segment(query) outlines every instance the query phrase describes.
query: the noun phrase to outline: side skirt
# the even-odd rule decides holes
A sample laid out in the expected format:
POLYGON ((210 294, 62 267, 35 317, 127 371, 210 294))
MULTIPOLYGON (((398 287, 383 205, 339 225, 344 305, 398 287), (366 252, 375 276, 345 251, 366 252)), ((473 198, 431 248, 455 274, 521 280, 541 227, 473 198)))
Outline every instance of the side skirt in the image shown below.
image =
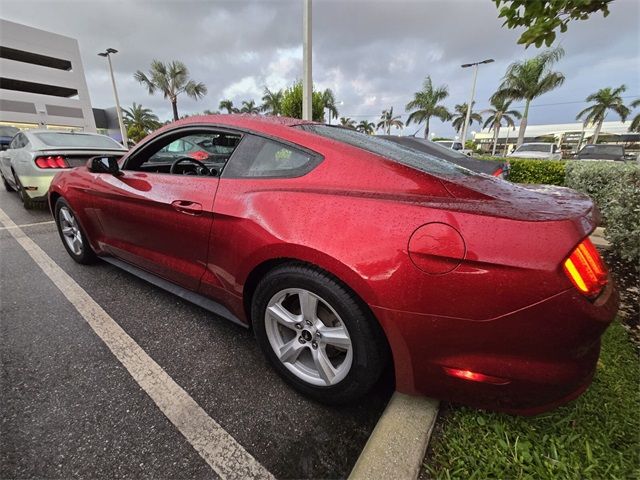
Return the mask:
POLYGON ((177 285, 155 275, 112 256, 101 257, 99 258, 133 275, 200 307, 245 328, 249 327, 239 319, 230 311, 225 307, 219 303, 202 295, 177 285))

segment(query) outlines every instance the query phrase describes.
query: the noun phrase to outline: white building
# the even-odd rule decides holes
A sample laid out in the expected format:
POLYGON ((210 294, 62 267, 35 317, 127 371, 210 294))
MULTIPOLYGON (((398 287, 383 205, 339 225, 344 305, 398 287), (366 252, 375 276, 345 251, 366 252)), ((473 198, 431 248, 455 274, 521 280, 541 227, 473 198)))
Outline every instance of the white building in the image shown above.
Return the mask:
POLYGON ((96 127, 81 59, 77 40, 68 37, 0 19, 0 124, 11 125, 22 129, 40 127, 77 129, 94 132, 96 127))

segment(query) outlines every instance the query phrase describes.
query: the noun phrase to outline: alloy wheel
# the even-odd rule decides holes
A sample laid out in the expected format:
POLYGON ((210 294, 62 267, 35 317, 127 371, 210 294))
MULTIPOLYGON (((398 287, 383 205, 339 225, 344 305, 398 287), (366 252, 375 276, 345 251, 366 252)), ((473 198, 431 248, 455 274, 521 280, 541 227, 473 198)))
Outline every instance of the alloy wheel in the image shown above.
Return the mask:
POLYGON ((71 251, 76 255, 81 255, 83 248, 83 240, 82 235, 75 217, 69 208, 64 205, 59 211, 59 215, 58 219, 64 240, 71 251))

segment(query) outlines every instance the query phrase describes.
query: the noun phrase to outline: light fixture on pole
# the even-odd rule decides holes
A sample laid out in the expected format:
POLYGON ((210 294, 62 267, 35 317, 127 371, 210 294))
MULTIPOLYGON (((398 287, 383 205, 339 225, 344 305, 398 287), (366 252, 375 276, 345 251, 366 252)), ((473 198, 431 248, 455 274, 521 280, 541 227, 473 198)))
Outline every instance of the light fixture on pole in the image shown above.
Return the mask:
POLYGON ((486 64, 494 62, 494 59, 487 59, 479 62, 464 64, 460 66, 463 68, 474 67, 474 74, 472 87, 470 100, 467 106, 467 110, 462 134, 462 139, 463 150, 466 146, 467 131, 468 127, 471 113, 472 106, 474 102, 475 90, 477 77, 478 67, 481 64, 486 64))
POLYGON ((114 76, 113 71, 111 59, 111 55, 119 52, 112 48, 107 48, 105 52, 98 53, 98 55, 102 57, 106 57, 108 60, 109 69, 112 83, 116 106, 116 110, 120 127, 123 145, 128 149, 128 143, 127 132, 124 123, 118 95, 114 76))

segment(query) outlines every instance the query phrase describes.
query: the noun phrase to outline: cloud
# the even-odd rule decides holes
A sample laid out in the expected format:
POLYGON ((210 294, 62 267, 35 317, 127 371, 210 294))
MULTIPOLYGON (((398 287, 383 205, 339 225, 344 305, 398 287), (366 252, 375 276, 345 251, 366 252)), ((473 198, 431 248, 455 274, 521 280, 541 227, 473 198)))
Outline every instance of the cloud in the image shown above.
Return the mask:
MULTIPOLYGON (((147 70, 152 59, 183 61, 189 68, 193 79, 207 84, 209 94, 198 102, 184 96, 179 99, 180 113, 216 110, 221 99, 260 101, 264 85, 272 89, 284 88, 302 77, 302 2, 295 0, 157 0, 108 0, 74 1, 2 0, 2 18, 78 38, 93 106, 101 107, 113 106, 113 97, 104 59, 95 55, 109 46, 120 50, 113 60, 121 100, 126 107, 134 101, 152 109, 163 119, 171 118, 170 104, 160 95, 151 96, 132 78, 136 69, 147 70)), ((496 61, 479 69, 476 103, 478 110, 485 109, 508 64, 535 54, 535 48, 524 49, 516 43, 520 32, 503 29, 492 0, 398 0, 394 1, 336 0, 313 0, 314 81, 319 89, 332 88, 341 103, 340 115, 375 121, 382 110, 394 106, 394 113, 406 115, 404 107, 428 74, 436 85, 448 85, 450 96, 444 103, 449 107, 468 101, 472 78, 471 69, 461 69, 460 64, 492 57, 496 61)), ((567 55, 556 67, 568 77, 564 86, 536 100, 530 114, 530 124, 571 122, 586 96, 602 87, 627 84, 627 94, 640 96, 640 40, 636 21, 640 15, 640 3, 635 0, 618 0, 611 5, 611 13, 606 19, 597 13, 585 22, 571 22, 567 33, 558 35, 567 55)), ((449 136, 454 129, 433 120, 432 131, 449 136)))

